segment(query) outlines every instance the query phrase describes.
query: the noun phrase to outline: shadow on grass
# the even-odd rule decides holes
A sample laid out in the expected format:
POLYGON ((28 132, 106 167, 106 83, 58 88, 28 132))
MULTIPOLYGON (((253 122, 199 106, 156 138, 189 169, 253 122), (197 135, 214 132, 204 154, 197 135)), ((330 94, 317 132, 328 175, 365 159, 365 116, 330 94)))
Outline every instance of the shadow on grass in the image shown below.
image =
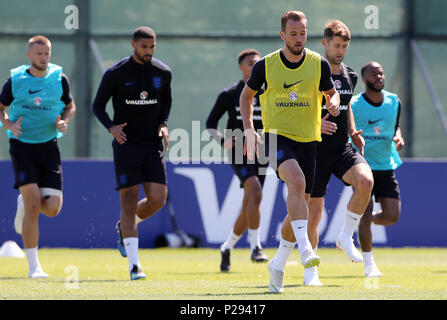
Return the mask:
POLYGON ((345 275, 337 276, 321 276, 320 274, 319 278, 330 279, 363 279, 366 277, 362 276, 349 276, 345 275))
POLYGON ((217 271, 213 272, 170 272, 166 272, 163 274, 170 275, 191 275, 195 276, 208 275, 238 275, 247 273, 245 272, 236 272, 232 271, 226 272, 217 271))
MULTIPOLYGON (((117 279, 81 279, 76 281, 78 283, 103 283, 122 282, 128 282, 131 280, 117 279)), ((64 279, 59 280, 53 279, 55 280, 47 280, 47 282, 60 283, 64 283, 67 281, 64 279)))
POLYGON ((26 280, 30 278, 27 277, 0 277, 0 280, 26 280))

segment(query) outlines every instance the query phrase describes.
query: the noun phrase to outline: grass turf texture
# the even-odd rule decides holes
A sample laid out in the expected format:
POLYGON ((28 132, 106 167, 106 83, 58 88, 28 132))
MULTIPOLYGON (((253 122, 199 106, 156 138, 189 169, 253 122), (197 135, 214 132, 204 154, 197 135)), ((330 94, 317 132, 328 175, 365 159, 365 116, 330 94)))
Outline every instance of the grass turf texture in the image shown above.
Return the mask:
MULTIPOLYGON (((227 273, 219 272, 220 254, 219 249, 140 249, 139 255, 141 264, 148 278, 141 281, 130 281, 127 258, 122 258, 117 250, 91 249, 87 250, 69 249, 52 249, 44 248, 39 250, 39 259, 45 271, 51 276, 47 279, 27 279, 28 267, 26 259, 0 257, 0 300, 59 299, 102 299, 213 300, 221 300, 312 299, 316 300, 357 299, 447 299, 447 249, 419 248, 387 249, 374 249, 376 263, 384 276, 377 280, 368 280, 363 275, 363 265, 351 263, 342 251, 328 248, 318 249, 318 255, 322 258, 319 272, 323 287, 303 287, 303 268, 299 261, 299 252, 295 249, 288 262, 284 280, 285 289, 283 294, 273 294, 268 291, 269 276, 266 263, 256 264, 250 261, 248 249, 234 249, 231 255, 231 270, 227 273), (72 281, 76 279, 76 269, 78 283, 72 281)), ((270 259, 275 255, 276 248, 264 249, 270 259)))

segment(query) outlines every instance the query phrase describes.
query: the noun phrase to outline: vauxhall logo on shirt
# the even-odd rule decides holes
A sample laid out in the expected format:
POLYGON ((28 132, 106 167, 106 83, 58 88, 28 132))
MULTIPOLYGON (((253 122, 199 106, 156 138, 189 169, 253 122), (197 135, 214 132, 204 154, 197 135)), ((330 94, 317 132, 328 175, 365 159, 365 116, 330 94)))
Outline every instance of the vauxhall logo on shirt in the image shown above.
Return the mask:
POLYGON ((127 105, 148 105, 157 104, 158 102, 158 100, 156 98, 152 99, 147 99, 148 97, 148 93, 147 91, 143 91, 141 92, 140 93, 140 100, 134 100, 126 99, 125 101, 127 105))
MULTIPOLYGON (((310 105, 309 101, 298 101, 299 98, 302 99, 309 97, 309 95, 301 91, 299 95, 296 91, 290 91, 286 93, 281 93, 277 95, 276 107, 310 107, 310 105)), ((283 84, 283 88, 286 89, 291 88, 301 83, 304 80, 300 80, 295 82, 289 83, 284 82, 283 84)))
POLYGON ((52 109, 52 108, 48 106, 42 105, 42 101, 41 97, 35 97, 33 100, 33 105, 22 105, 22 108, 25 109, 30 110, 34 110, 47 111, 52 109))

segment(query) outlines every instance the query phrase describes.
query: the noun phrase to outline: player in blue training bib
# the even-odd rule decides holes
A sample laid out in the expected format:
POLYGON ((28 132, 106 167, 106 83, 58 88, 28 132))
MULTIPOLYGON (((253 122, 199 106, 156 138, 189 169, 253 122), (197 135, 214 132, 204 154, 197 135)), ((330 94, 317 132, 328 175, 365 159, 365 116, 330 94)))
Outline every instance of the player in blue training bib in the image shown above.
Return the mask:
POLYGON ((400 216, 401 205, 399 185, 395 177, 395 171, 402 163, 398 152, 404 147, 404 141, 399 124, 399 120, 401 108, 401 102, 396 94, 383 90, 385 83, 385 75, 382 66, 376 62, 369 62, 363 66, 361 72, 365 87, 365 92, 352 97, 351 104, 357 128, 363 130, 363 136, 365 140, 364 156, 372 170, 374 178, 374 185, 372 193, 375 197, 376 202, 380 202, 383 211, 373 212, 373 204, 371 200, 360 222, 359 229, 359 239, 363 253, 365 272, 366 277, 378 277, 382 276, 374 261, 372 250, 372 241, 371 224, 382 225, 391 225, 397 222, 400 216))
POLYGON ((51 42, 45 37, 40 35, 31 38, 28 43, 27 56, 31 65, 23 65, 11 70, 11 76, 4 85, 0 97, 0 120, 7 130, 10 140, 10 153, 15 175, 15 185, 20 191, 17 201, 17 210, 14 222, 14 226, 17 233, 22 235, 24 247, 28 260, 30 278, 44 278, 48 277, 39 262, 37 251, 39 235, 38 217, 41 212, 49 217, 54 217, 60 212, 62 205, 62 172, 59 148, 57 144, 57 138, 61 137, 66 131, 70 122, 74 116, 76 108, 70 93, 68 78, 62 73, 62 67, 49 63, 51 55, 51 42), (9 107, 9 115, 4 110, 9 107))

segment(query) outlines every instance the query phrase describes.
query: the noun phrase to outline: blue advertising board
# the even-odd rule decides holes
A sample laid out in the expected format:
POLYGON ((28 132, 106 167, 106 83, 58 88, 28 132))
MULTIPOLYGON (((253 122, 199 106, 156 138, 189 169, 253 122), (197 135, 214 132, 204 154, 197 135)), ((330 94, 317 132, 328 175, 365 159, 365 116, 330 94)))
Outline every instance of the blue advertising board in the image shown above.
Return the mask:
MULTIPOLYGON (((120 213, 119 193, 115 189, 115 179, 112 161, 76 161, 64 160, 63 164, 64 184, 64 201, 62 210, 57 217, 49 218, 41 215, 39 222, 40 230, 40 247, 104 248, 112 248, 116 246, 116 233, 114 227, 120 213)), ((172 164, 167 162, 167 172, 170 198, 178 227, 187 233, 201 238, 203 247, 218 247, 225 239, 239 213, 243 195, 239 181, 228 164, 172 164)), ((407 161, 395 172, 400 185, 402 201, 402 210, 401 219, 393 227, 373 226, 374 245, 392 247, 417 246, 428 246, 447 247, 447 211, 444 206, 443 198, 447 183, 447 162, 407 161)), ((285 200, 288 190, 272 171, 266 178, 261 205, 261 240, 264 247, 277 247, 279 237, 279 227, 286 214, 285 200)), ((333 177, 329 183, 322 220, 319 228, 320 240, 320 247, 334 246, 335 239, 342 226, 347 203, 352 192, 351 187, 345 187, 340 181, 333 177)), ((18 190, 13 189, 13 175, 11 161, 0 161, 1 186, 0 243, 9 240, 13 240, 22 245, 21 237, 15 233, 13 226, 18 190)), ((154 248, 156 237, 174 231, 168 210, 166 206, 151 218, 139 224, 140 248, 154 248)), ((247 247, 248 243, 245 236, 238 242, 237 247, 247 247)))

